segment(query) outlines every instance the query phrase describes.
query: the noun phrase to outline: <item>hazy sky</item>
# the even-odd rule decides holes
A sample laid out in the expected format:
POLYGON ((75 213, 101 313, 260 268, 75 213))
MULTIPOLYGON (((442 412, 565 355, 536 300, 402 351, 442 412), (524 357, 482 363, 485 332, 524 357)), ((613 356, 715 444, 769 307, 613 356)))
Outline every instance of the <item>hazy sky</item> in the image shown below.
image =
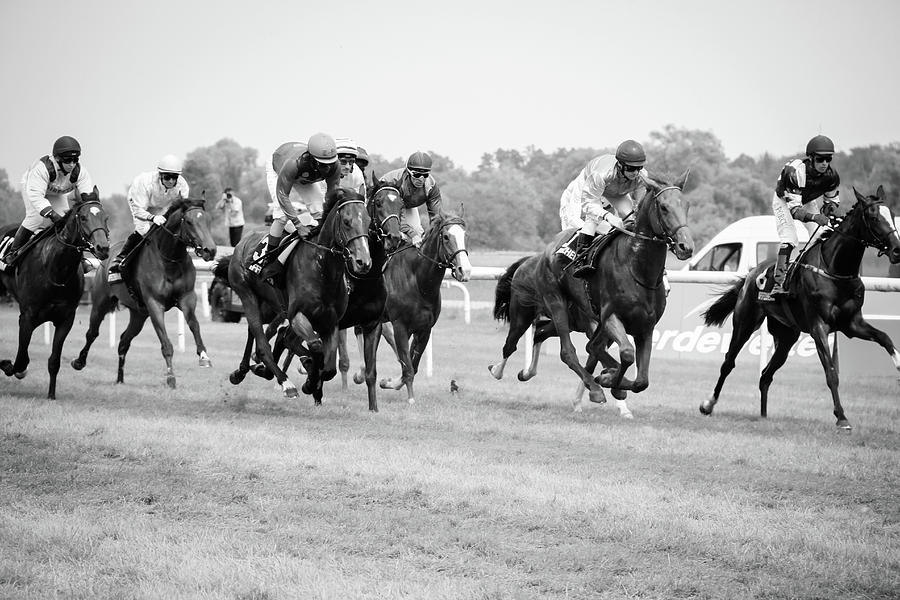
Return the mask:
POLYGON ((630 137, 640 140, 666 125, 711 131, 723 142, 727 156, 796 153, 819 131, 833 138, 839 150, 867 144, 900 141, 900 1, 784 1, 574 0, 320 1, 0 0, 0 71, 4 81, 0 102, 0 162, 15 187, 30 162, 49 151, 56 136, 73 135, 83 144, 83 162, 105 195, 122 191, 137 173, 154 168, 159 157, 169 152, 181 155, 227 136, 266 155, 284 140, 303 140, 316 131, 352 136, 362 146, 390 158, 429 148, 470 169, 477 167, 481 154, 501 148, 607 147, 630 137))

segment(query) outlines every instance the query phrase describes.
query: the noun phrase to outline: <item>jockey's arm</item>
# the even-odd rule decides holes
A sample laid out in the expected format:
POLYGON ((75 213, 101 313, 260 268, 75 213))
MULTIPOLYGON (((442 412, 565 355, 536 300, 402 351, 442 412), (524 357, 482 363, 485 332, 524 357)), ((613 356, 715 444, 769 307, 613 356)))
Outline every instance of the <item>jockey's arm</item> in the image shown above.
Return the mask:
POLYGON ((93 192, 94 185, 91 177, 87 169, 82 166, 79 170, 79 178, 74 182, 78 195, 83 194, 89 194, 93 192))
POLYGON ((341 175, 340 174, 340 168, 335 165, 328 174, 325 179, 326 185, 326 194, 330 193, 339 188, 340 186, 341 175))
POLYGON ((25 194, 28 200, 39 214, 44 210, 52 206, 46 197, 47 192, 50 183, 48 171, 41 161, 36 166, 28 172, 24 188, 25 194))
POLYGON ((298 211, 290 200, 291 191, 298 174, 296 161, 286 161, 279 172, 276 187, 276 199, 282 210, 291 222, 296 222, 298 219, 298 211))
POLYGON ((152 221, 154 215, 149 212, 148 208, 150 201, 150 190, 139 174, 133 182, 128 192, 128 204, 134 218, 140 220, 149 222, 152 221))
POLYGON ((429 217, 429 220, 432 224, 442 213, 442 196, 439 187, 435 184, 433 188, 429 192, 426 198, 426 206, 429 217))

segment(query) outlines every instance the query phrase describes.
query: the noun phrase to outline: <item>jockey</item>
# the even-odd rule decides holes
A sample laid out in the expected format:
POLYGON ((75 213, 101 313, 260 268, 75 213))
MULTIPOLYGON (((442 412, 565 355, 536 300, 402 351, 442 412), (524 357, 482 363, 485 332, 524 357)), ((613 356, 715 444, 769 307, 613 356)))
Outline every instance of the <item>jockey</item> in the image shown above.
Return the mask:
POLYGON ((138 245, 150 230, 152 225, 164 226, 166 222, 164 214, 174 200, 189 197, 189 185, 182 175, 183 163, 177 156, 170 154, 162 157, 158 163, 157 170, 144 172, 136 176, 128 191, 128 204, 132 214, 135 229, 129 236, 118 254, 110 263, 107 281, 111 284, 121 281, 121 266, 123 261, 138 245))
POLYGON ((364 177, 360 169, 355 166, 359 152, 357 147, 351 138, 336 138, 337 152, 341 175, 340 187, 350 189, 359 193, 365 197, 366 195, 366 189, 364 177))
POLYGON ((772 202, 778 234, 781 242, 773 275, 775 285, 769 293, 760 291, 759 299, 763 301, 773 301, 776 295, 786 293, 785 280, 792 251, 799 244, 793 220, 801 221, 810 232, 812 243, 817 227, 828 226, 829 216, 833 214, 840 200, 838 187, 840 183, 839 175, 831 166, 834 149, 834 142, 826 136, 817 135, 807 143, 805 159, 794 159, 785 164, 777 180, 772 202), (821 213, 818 198, 822 198, 821 213))
POLYGON ((605 235, 615 228, 620 229, 624 228, 623 219, 633 212, 634 204, 633 193, 644 185, 646 156, 643 147, 635 140, 626 140, 619 145, 614 155, 601 155, 591 160, 575 179, 567 187, 560 199, 560 218, 563 229, 580 227, 575 248, 571 248, 572 240, 562 245, 557 252, 564 259, 572 260, 573 276, 581 278, 587 277, 593 270, 592 264, 586 260, 587 250, 597 233, 605 235))
POLYGON ((53 146, 51 155, 44 156, 34 162, 24 174, 21 181, 21 194, 26 210, 25 218, 15 234, 11 247, 5 258, 0 261, 0 272, 11 270, 20 248, 25 245, 38 229, 43 229, 60 220, 69 207, 69 199, 78 198, 77 194, 93 192, 93 183, 89 174, 80 164, 81 146, 75 138, 65 135, 56 140, 53 146))
POLYGON ((365 148, 361 147, 357 147, 357 152, 356 165, 359 169, 364 178, 365 176, 365 171, 369 164, 369 157, 365 148))
POLYGON ((335 140, 327 134, 316 133, 306 142, 287 142, 278 147, 266 165, 267 184, 271 198, 276 204, 273 209, 273 219, 268 236, 262 239, 253 254, 249 271, 259 274, 270 260, 266 258, 267 252, 278 247, 285 229, 290 232, 297 230, 303 235, 308 234, 310 226, 318 224, 317 218, 321 217, 325 195, 340 187, 341 176, 335 140))
POLYGON ((424 232, 417 207, 426 204, 429 218, 432 223, 441 215, 442 196, 439 188, 431 174, 432 160, 426 152, 416 151, 408 158, 406 168, 397 169, 387 172, 380 178, 383 183, 394 187, 399 191, 404 207, 401 214, 401 229, 404 234, 416 247, 421 243, 424 232))

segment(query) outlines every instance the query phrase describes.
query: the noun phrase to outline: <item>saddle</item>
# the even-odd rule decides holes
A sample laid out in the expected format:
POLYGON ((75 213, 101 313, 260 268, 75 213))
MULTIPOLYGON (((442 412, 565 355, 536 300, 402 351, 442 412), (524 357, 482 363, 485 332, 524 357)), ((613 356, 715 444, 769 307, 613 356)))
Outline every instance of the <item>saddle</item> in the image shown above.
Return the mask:
MULTIPOLYGON (((260 279, 269 281, 270 284, 275 285, 276 283, 275 279, 282 274, 284 267, 288 260, 295 250, 301 240, 299 234, 295 231, 282 238, 278 247, 270 250, 257 260, 267 260, 268 262, 256 276, 260 279)), ((309 239, 314 235, 310 231, 310 235, 303 239, 309 239)), ((314 233, 317 234, 318 230, 314 233)))
POLYGON ((606 234, 596 236, 586 251, 587 253, 585 263, 590 265, 595 268, 597 267, 597 262, 602 251, 606 247, 617 237, 618 237, 624 234, 617 229, 613 229, 606 234))
MULTIPOLYGON (((17 263, 41 240, 49 236, 55 230, 55 226, 53 225, 38 231, 22 246, 18 250, 14 261, 17 263)), ((0 239, 0 258, 6 258, 11 248, 17 229, 13 228, 0 239)))

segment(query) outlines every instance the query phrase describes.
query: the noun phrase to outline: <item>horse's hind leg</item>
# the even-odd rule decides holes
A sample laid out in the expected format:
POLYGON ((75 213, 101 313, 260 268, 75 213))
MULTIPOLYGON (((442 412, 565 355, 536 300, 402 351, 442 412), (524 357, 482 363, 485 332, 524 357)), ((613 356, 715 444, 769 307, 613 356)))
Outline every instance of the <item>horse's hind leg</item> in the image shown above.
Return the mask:
POLYGON ((773 380, 774 373, 786 362, 791 346, 799 339, 800 332, 790 328, 773 319, 769 319, 767 323, 768 329, 774 338, 774 351, 768 363, 761 373, 759 381, 760 399, 760 417, 767 417, 767 404, 768 390, 773 380))
POLYGON ((201 335, 199 323, 196 317, 196 293, 192 290, 186 294, 179 300, 178 305, 193 336, 195 343, 199 366, 204 368, 212 366, 211 361, 207 353, 206 348, 201 335))
MULTIPOLYGON (((502 350, 502 359, 499 363, 491 365, 488 368, 491 374, 495 379, 500 380, 503 376, 506 364, 509 358, 516 350, 518 341, 531 325, 535 317, 535 312, 533 308, 527 307, 522 307, 513 299, 509 312, 509 329, 502 350)), ((530 377, 523 379, 521 372, 519 376, 520 381, 525 381, 530 377)))
POLYGON ((350 366, 347 344, 347 329, 339 329, 337 335, 338 351, 339 357, 338 366, 341 377, 341 391, 345 393, 348 389, 348 373, 350 366))
POLYGON ((248 328, 248 333, 244 351, 241 361, 237 369, 229 375, 229 381, 234 385, 240 384, 245 378, 250 369, 249 364, 250 356, 252 352, 254 340, 252 333, 248 328))
POLYGON ((848 431, 853 428, 845 416, 840 400, 838 388, 839 384, 838 370, 834 362, 832 354, 828 342, 828 333, 822 321, 816 321, 810 329, 810 335, 815 341, 817 352, 826 375, 826 381, 832 395, 834 410, 833 412, 837 420, 836 426, 840 429, 848 431))
POLYGON ((395 339, 397 354, 401 367, 401 378, 384 379, 378 383, 382 389, 391 389, 398 390, 405 385, 407 389, 407 402, 411 404, 415 402, 414 389, 413 385, 414 377, 414 371, 410 355, 409 342, 410 337, 407 328, 405 324, 395 320, 392 324, 395 335, 395 339))
MULTIPOLYGON (((365 356, 365 334, 362 327, 358 326, 354 328, 354 332, 357 343, 358 351, 358 355, 362 357, 365 356)), ((358 385, 365 381, 366 374, 368 370, 363 360, 360 365, 359 369, 353 376, 354 383, 358 385)), ((396 357, 396 349, 393 343, 393 333, 391 333, 391 339, 390 344, 396 357)), ((381 330, 381 324, 379 324, 379 337, 382 335, 381 330)))
POLYGON ((56 381, 60 366, 63 344, 73 325, 75 316, 75 307, 73 307, 70 314, 62 321, 54 324, 55 327, 51 351, 48 361, 48 371, 50 378, 48 396, 49 399, 56 399, 56 381))
POLYGON ((148 317, 135 310, 131 309, 129 323, 121 335, 118 347, 118 361, 117 378, 116 383, 124 383, 124 366, 126 356, 133 338, 137 336, 143 328, 147 318, 148 317))
POLYGON ((732 318, 733 330, 729 346, 720 369, 720 373, 712 395, 701 403, 699 410, 703 415, 711 415, 718 400, 726 378, 734 368, 737 355, 751 336, 761 325, 765 317, 764 312, 756 306, 754 287, 749 292, 745 289, 739 298, 732 318))
POLYGON ((535 325, 532 338, 532 357, 529 365, 518 373, 517 378, 521 381, 527 381, 536 376, 540 357, 540 353, 543 342, 556 335, 556 329, 551 322, 546 322, 539 326, 535 325))
POLYGON ((71 361, 71 365, 76 371, 85 368, 89 350, 99 334, 99 328, 106 315, 111 311, 113 304, 111 298, 107 295, 103 295, 102 297, 94 298, 89 321, 89 326, 87 330, 85 343, 77 357, 71 361))

